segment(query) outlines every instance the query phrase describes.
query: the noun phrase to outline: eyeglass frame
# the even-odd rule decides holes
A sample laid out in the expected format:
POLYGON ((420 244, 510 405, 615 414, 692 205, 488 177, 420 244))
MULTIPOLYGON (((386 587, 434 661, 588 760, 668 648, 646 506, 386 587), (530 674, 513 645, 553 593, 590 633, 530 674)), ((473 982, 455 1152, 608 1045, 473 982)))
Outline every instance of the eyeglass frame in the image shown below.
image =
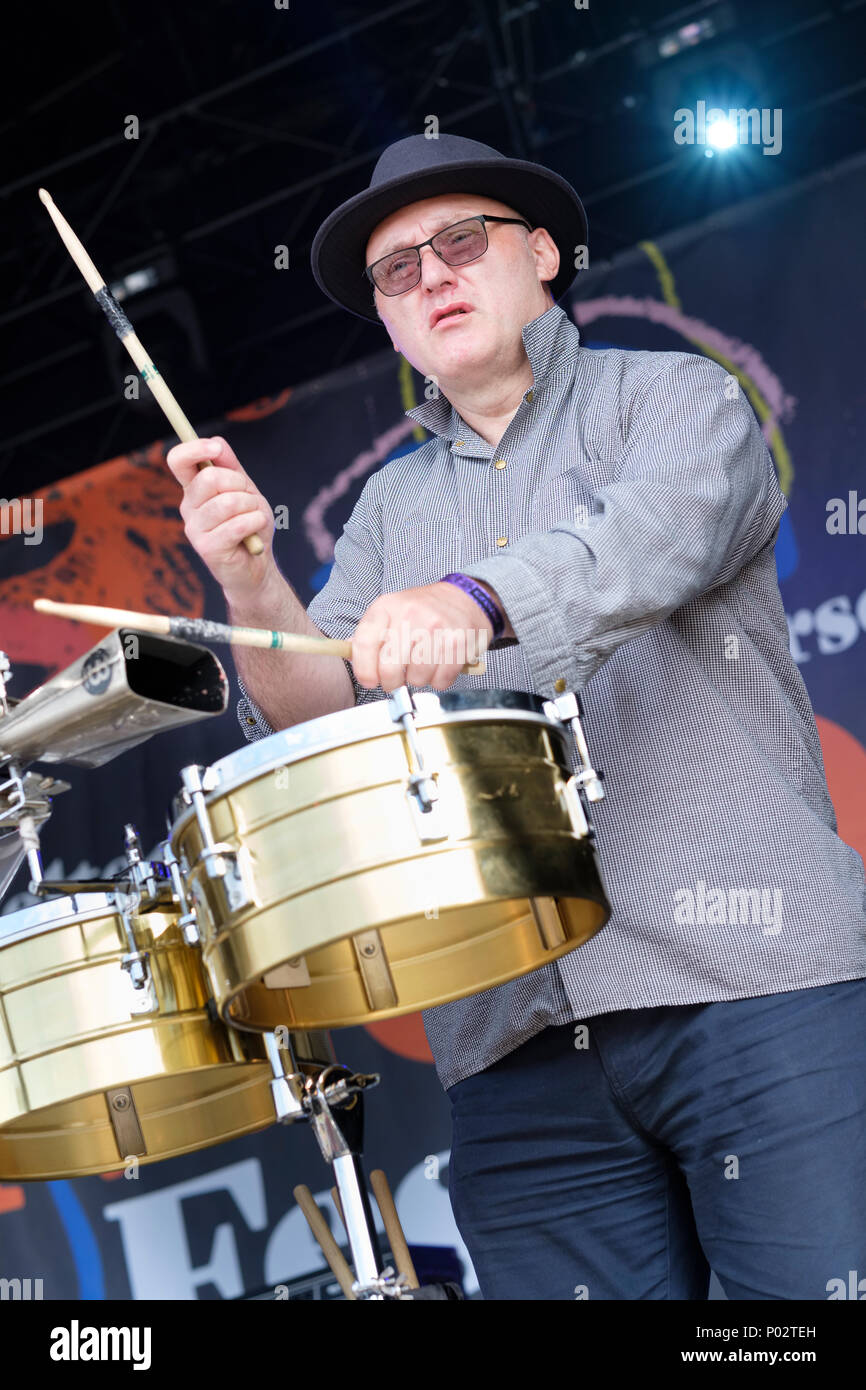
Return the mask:
POLYGON ((486 241, 484 249, 479 255, 465 261, 453 263, 457 266, 472 264, 482 257, 489 248, 489 236, 486 225, 487 221, 525 226, 530 233, 533 229, 525 219, 503 217, 485 214, 481 214, 463 218, 441 229, 431 237, 418 245, 395 249, 366 267, 364 272, 370 283, 386 297, 396 297, 413 289, 421 282, 423 270, 420 252, 428 244, 444 265, 452 265, 441 254, 433 244, 436 238, 468 221, 481 221, 486 241), (417 252, 418 270, 418 279, 411 285, 392 294, 381 289, 373 278, 372 271, 386 259, 412 251, 417 252))

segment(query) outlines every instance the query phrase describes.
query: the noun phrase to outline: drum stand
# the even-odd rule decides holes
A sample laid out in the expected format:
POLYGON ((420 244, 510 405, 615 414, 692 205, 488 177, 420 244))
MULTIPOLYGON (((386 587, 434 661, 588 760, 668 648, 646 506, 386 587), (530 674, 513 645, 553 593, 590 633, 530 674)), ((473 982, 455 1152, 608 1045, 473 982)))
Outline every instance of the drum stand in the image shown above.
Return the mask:
POLYGON ((294 1189, 295 1197, 347 1300, 379 1300, 456 1299, 463 1297, 455 1284, 420 1286, 384 1172, 376 1170, 369 1176, 397 1268, 384 1265, 362 1167, 364 1090, 380 1082, 378 1074, 354 1074, 340 1064, 320 1066, 307 1063, 302 1072, 288 1036, 288 1048, 295 1070, 287 1076, 275 1033, 263 1035, 274 1075, 271 1087, 278 1123, 306 1119, 310 1122, 324 1160, 333 1167, 335 1186, 330 1193, 345 1228, 356 1278, 345 1259, 321 1210, 317 1207, 309 1188, 301 1184, 294 1189))

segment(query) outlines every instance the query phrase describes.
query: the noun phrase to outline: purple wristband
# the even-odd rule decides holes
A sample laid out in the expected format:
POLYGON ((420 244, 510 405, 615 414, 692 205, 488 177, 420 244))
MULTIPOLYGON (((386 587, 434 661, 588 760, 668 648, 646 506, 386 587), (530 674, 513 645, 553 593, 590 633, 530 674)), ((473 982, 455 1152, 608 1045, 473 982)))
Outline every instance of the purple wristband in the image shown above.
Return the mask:
POLYGON ((505 626, 504 615, 498 606, 485 590, 475 581, 471 577, 459 572, 454 572, 443 577, 439 582, 448 582, 456 585, 473 598, 486 614, 493 627, 493 641, 497 640, 501 635, 505 626))

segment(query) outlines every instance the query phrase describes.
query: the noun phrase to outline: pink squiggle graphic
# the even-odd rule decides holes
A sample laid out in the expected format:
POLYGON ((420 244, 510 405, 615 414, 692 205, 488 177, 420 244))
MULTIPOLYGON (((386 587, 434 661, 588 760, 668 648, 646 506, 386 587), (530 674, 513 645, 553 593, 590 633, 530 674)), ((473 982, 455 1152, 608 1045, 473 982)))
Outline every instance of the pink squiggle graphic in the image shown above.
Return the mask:
POLYGON ((768 405, 770 413, 761 428, 768 446, 778 422, 789 419, 797 403, 797 398, 786 394, 781 382, 754 346, 723 333, 700 319, 686 315, 680 310, 655 299, 611 295, 589 300, 572 302, 572 310, 579 327, 603 317, 633 317, 664 325, 688 340, 698 340, 709 349, 729 359, 741 367, 760 391, 768 405))
POLYGON ((330 506, 348 491, 353 482, 372 470, 374 465, 381 462, 392 450, 416 428, 416 422, 406 419, 374 439, 372 446, 358 455, 350 464, 335 475, 332 481, 317 492, 303 511, 302 520, 305 531, 316 558, 323 563, 333 558, 335 537, 325 522, 325 514, 330 506))

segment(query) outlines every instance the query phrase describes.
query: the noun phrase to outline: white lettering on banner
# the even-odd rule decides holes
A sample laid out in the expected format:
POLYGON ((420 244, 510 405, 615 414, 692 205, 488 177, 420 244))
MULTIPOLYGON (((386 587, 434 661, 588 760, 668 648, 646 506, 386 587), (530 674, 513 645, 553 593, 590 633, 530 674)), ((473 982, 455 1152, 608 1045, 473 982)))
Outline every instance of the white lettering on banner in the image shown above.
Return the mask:
POLYGON ((461 1237, 455 1221, 447 1187, 447 1166, 451 1151, 446 1149, 437 1154, 440 1177, 435 1181, 427 1177, 429 1156, 425 1157, 405 1175, 394 1193, 395 1203, 409 1243, 420 1245, 454 1246, 462 1265, 464 1290, 468 1297, 478 1291, 479 1285, 468 1251, 461 1237))
MULTIPOLYGON (((326 1262, 318 1243, 314 1237, 300 1208, 295 1204, 278 1219, 268 1239, 264 1257, 263 1284, 272 1286, 289 1283, 322 1269, 326 1262)), ((314 1199, 328 1222, 339 1244, 345 1248, 346 1238, 330 1194, 330 1188, 313 1194, 314 1199)), ((384 1229, 375 1203, 371 1202, 377 1231, 382 1233, 384 1229)))
POLYGON ((229 1191, 247 1227, 258 1232, 267 1226, 266 1202, 260 1160, 252 1158, 155 1191, 126 1198, 103 1208, 104 1218, 119 1223, 132 1299, 185 1300, 196 1299, 200 1286, 211 1282, 225 1299, 240 1297, 245 1292, 234 1231, 230 1223, 222 1223, 215 1230, 208 1263, 193 1267, 186 1229, 184 1203, 191 1198, 207 1193, 229 1191))
MULTIPOLYGON (((254 1158, 151 1192, 130 1197, 103 1208, 105 1219, 119 1222, 132 1299, 196 1300, 203 1284, 212 1283, 223 1298, 237 1298, 245 1292, 235 1233, 229 1222, 216 1227, 207 1264, 193 1266, 187 1234, 185 1202, 196 1196, 221 1191, 229 1192, 249 1230, 262 1231, 268 1224, 261 1162, 254 1158)), ((427 1178, 428 1155, 406 1174, 394 1195, 408 1242, 421 1245, 454 1246, 463 1267, 463 1284, 468 1295, 479 1288, 468 1252, 456 1226, 445 1182, 427 1178)), ((324 1268, 324 1257, 299 1207, 294 1203, 276 1223, 266 1242, 260 1284, 276 1286, 324 1268)), ((339 1240, 345 1241, 330 1195, 329 1187, 313 1194, 339 1240)), ((449 1155, 447 1148, 436 1156, 444 1175, 449 1155)), ((377 1231, 383 1231, 380 1215, 373 1203, 377 1231)))
POLYGON ((786 616, 791 654, 796 663, 801 664, 811 660, 812 654, 802 644, 801 639, 814 637, 818 653, 824 655, 840 654, 852 646, 866 630, 866 589, 853 601, 846 595, 836 595, 819 604, 814 610, 802 608, 786 616))
MULTIPOLYGON (((428 1176, 430 1155, 427 1155, 405 1175, 394 1194, 395 1202, 407 1240, 410 1244, 454 1247, 463 1268, 463 1288, 468 1295, 474 1293, 479 1287, 469 1254, 456 1225, 446 1185, 440 1180, 431 1180, 428 1176)), ((264 1284, 274 1285, 303 1277, 323 1266, 323 1257, 299 1208, 293 1206, 276 1224, 269 1238, 265 1254, 264 1284)), ((337 1220, 328 1188, 314 1196, 339 1240, 344 1241, 341 1224, 337 1220)), ((445 1173, 449 1155, 447 1148, 436 1155, 440 1173, 445 1173)), ((381 1234, 384 1230, 378 1210, 373 1203, 376 1230, 381 1234)))

